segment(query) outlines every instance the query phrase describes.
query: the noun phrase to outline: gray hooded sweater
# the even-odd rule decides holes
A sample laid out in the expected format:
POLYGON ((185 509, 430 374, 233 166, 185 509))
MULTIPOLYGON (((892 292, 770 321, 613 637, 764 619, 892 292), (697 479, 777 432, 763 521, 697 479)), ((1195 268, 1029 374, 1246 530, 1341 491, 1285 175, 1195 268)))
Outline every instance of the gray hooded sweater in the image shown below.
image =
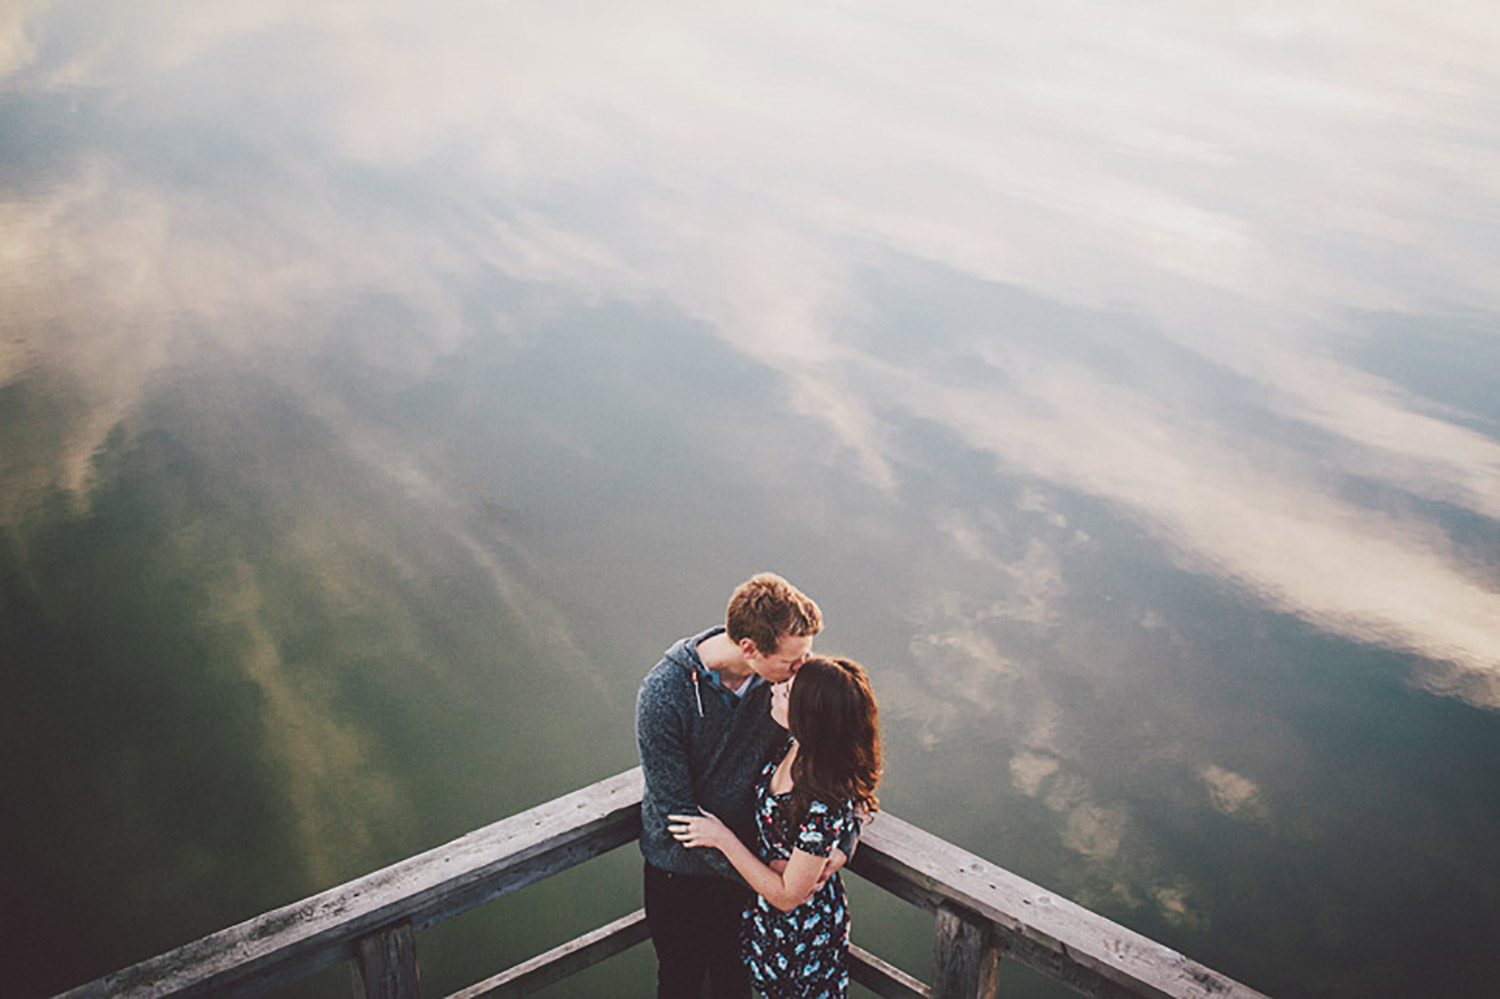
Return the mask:
POLYGON ((735 707, 717 691, 696 649, 700 641, 726 630, 721 625, 673 644, 642 682, 637 700, 636 733, 645 780, 640 845, 645 859, 656 868, 678 873, 740 878, 718 849, 688 849, 677 842, 668 831, 668 814, 697 814, 699 806, 718 816, 753 850, 756 843, 753 821, 754 787, 764 764, 787 744, 788 733, 769 717, 769 684, 756 684, 735 707))

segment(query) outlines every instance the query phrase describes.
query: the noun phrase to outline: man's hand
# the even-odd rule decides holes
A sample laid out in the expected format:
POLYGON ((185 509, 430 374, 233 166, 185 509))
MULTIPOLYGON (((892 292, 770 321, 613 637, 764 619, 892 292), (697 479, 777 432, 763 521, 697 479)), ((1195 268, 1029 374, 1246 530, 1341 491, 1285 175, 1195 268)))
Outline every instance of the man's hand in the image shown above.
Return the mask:
MULTIPOLYGON (((847 864, 848 858, 839 848, 835 847, 825 862, 814 888, 814 893, 825 885, 831 876, 847 864)), ((767 864, 774 872, 781 874, 787 866, 787 860, 773 860, 767 864)))
POLYGON ((816 888, 821 889, 831 876, 845 866, 849 858, 841 849, 835 846, 825 863, 816 888))

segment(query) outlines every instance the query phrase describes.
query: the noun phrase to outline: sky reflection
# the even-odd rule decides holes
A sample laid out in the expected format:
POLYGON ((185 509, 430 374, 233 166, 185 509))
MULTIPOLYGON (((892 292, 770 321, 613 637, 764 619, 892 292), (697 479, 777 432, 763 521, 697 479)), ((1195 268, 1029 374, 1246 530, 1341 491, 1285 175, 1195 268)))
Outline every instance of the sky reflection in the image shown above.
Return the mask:
MULTIPOLYGON (((669 607, 628 606, 581 624, 575 606, 610 607, 646 549, 680 559, 692 544, 722 543, 724 518, 846 555, 865 575, 843 595, 912 667, 886 679, 893 708, 925 750, 986 727, 1005 733, 998 781, 1038 807, 1070 853, 1109 868, 1097 898, 1147 905, 1174 925, 1207 928, 1209 908, 1148 826, 1155 778, 1236 826, 1296 837, 1322 822, 1278 808, 1308 744, 1267 704, 1237 704, 1226 634, 1286 614, 1319 634, 1366 645, 1427 691, 1488 712, 1500 710, 1500 239, 1500 8, 1488 3, 1181 4, 1065 5, 776 4, 723 10, 690 3, 201 3, 21 1, 0 12, 0 388, 40 412, 0 448, 0 521, 16 523, 62 486, 86 509, 113 436, 162 424, 232 468, 294 528, 283 541, 286 562, 315 566, 320 600, 354 616, 376 606, 406 657, 432 656, 433 619, 472 651, 495 637, 470 623, 500 609, 518 642, 587 685, 612 682, 611 640, 635 626, 663 646, 682 623, 669 607), (1247 617, 1186 627, 1129 531, 1189 577, 1247 604, 1247 617), (657 495, 653 466, 698 461, 701 496, 657 495), (1100 719, 1123 704, 1142 730, 1105 736, 1100 719), (1276 748, 1229 759, 1249 731, 1276 748)), ((351 809, 375 817, 349 835, 371 842, 404 802, 345 703, 292 666, 269 572, 226 557, 211 591, 293 771, 307 863, 334 878, 324 828, 351 809), (349 799, 323 811, 321 796, 347 783, 349 799)))
MULTIPOLYGON (((854 22, 837 9, 730 16, 673 4, 615 14, 583 6, 353 9, 330 3, 264 8, 145 6, 125 14, 78 5, 13 8, 5 49, 11 120, 64 93, 81 109, 33 156, 67 161, 48 189, 4 204, 10 297, 4 373, 57 368, 93 398, 61 477, 76 488, 92 452, 156 372, 205 350, 296 359, 339 332, 340 297, 387 296, 403 315, 394 323, 366 314, 350 343, 403 378, 482 330, 452 305, 454 291, 492 269, 589 297, 669 304, 783 377, 786 397, 852 452, 873 486, 892 491, 899 476, 886 431, 892 411, 946 426, 1002 465, 1110 500, 1146 522, 1195 570, 1220 575, 1322 628, 1441 661, 1426 682, 1483 706, 1500 707, 1500 606, 1493 577, 1444 542, 1441 523, 1398 499, 1408 495, 1500 518, 1500 446, 1490 422, 1465 420, 1351 364, 1342 348, 1371 312, 1444 318, 1460 308, 1493 313, 1500 248, 1478 221, 1497 213, 1496 68, 1487 55, 1500 19, 1484 4, 1412 16, 1405 5, 1259 9, 1251 16, 1134 8, 1085 21, 1042 7, 1013 11, 1003 23, 958 10, 918 18, 896 4, 854 22), (911 352, 889 358, 863 332, 882 320, 865 286, 871 273, 935 265, 962 281, 1018 287, 1107 327, 1110 346, 1163 337, 1187 349, 1181 363, 1230 371, 1252 425, 1160 384, 1123 383, 1002 311, 977 320, 926 360, 969 359, 959 384, 911 352), (1357 480, 1374 501, 1353 502, 1346 481, 1357 480)), ((901 336, 946 338, 949 331, 906 329, 901 336)))

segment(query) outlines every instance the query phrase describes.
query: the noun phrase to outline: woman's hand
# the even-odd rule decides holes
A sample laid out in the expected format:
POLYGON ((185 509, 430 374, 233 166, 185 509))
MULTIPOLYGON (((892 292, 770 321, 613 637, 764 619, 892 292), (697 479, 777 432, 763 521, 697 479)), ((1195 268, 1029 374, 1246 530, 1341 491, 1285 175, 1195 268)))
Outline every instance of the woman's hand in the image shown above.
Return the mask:
POLYGON ((669 815, 669 832, 687 848, 712 847, 722 849, 730 841, 736 840, 734 835, 722 821, 712 814, 700 808, 701 816, 669 815))
POLYGON ((687 848, 712 847, 720 849, 731 864, 753 889, 778 909, 789 911, 807 900, 821 882, 826 860, 798 849, 793 852, 790 860, 773 868, 756 857, 719 818, 700 808, 701 815, 695 816, 676 814, 669 815, 669 832, 687 848))

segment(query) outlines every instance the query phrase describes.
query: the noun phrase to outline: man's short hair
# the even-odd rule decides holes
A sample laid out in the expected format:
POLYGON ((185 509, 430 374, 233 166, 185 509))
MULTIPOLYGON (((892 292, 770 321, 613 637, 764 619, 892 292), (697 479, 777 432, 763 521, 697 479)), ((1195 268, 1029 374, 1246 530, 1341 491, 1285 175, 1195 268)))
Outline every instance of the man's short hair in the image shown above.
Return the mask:
POLYGON ((816 603, 779 575, 769 572, 756 574, 736 588, 730 599, 726 616, 728 638, 737 643, 744 638, 750 638, 762 655, 774 655, 783 636, 804 637, 818 634, 823 626, 821 611, 816 603))

